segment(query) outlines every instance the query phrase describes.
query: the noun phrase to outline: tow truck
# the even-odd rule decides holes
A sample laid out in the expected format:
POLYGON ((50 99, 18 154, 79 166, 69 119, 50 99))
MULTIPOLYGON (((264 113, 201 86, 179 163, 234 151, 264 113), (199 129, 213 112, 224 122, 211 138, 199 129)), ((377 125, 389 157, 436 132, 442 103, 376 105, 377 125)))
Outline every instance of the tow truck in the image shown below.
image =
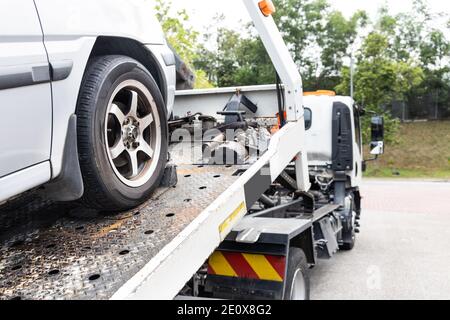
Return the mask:
MULTIPOLYGON (((322 258, 330 258, 340 250, 351 250, 354 245, 361 215, 361 196, 359 188, 364 167, 359 119, 363 112, 351 98, 336 96, 329 92, 303 93, 302 78, 272 17, 274 8, 270 1, 243 0, 279 76, 277 85, 180 91, 176 95, 173 118, 169 123, 172 135, 171 158, 161 186, 147 203, 137 209, 113 215, 86 209, 76 203, 64 204, 45 200, 37 193, 30 193, 3 208, 1 216, 2 240, 0 244, 0 299, 75 300, 93 299, 116 300, 173 299, 179 297, 232 299, 308 299, 310 294, 308 272, 322 258), (239 137, 227 137, 228 129, 239 129, 239 137), (255 135, 267 145, 251 144, 255 135), (194 133, 191 140, 182 134, 186 132, 194 133), (215 134, 205 137, 212 128, 215 134)), ((383 153, 383 120, 379 117, 373 117, 373 155, 383 153)))

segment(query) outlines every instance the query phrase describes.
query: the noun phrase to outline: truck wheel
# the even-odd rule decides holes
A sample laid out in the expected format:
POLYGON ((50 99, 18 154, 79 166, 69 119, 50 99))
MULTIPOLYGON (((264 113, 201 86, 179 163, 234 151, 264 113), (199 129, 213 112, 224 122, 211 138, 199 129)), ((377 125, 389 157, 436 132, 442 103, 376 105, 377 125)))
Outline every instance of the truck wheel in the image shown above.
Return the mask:
POLYGON ((284 296, 285 300, 310 300, 310 286, 309 271, 308 266, 307 259, 302 249, 296 248, 291 248, 289 251, 289 256, 285 292, 284 296))
POLYGON ((356 234, 354 228, 354 226, 351 231, 345 232, 348 234, 345 234, 343 233, 345 239, 343 244, 339 246, 340 250, 345 251, 350 251, 354 249, 356 242, 356 234))
POLYGON ((166 108, 157 84, 149 72, 139 62, 124 56, 101 56, 90 62, 82 83, 76 112, 78 120, 78 146, 80 162, 85 188, 85 192, 82 201, 88 207, 103 211, 120 211, 130 209, 144 203, 161 181, 167 161, 168 147, 168 133, 166 108))
POLYGON ((354 249, 356 242, 356 227, 357 229, 356 222, 357 214, 354 210, 354 206, 355 206, 354 202, 352 200, 351 208, 352 212, 352 216, 351 229, 349 230, 343 230, 342 232, 342 236, 343 244, 339 246, 340 250, 345 251, 350 251, 354 249))

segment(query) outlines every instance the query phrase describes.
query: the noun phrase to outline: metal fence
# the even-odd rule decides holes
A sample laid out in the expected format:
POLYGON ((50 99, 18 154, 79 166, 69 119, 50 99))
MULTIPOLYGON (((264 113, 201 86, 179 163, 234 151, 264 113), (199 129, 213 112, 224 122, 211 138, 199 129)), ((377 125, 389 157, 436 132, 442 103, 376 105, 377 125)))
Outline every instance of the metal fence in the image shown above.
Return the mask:
POLYGON ((392 115, 402 121, 421 120, 443 120, 450 119, 450 96, 449 92, 440 92, 437 90, 421 96, 410 97, 407 101, 394 101, 385 108, 390 111, 392 115))

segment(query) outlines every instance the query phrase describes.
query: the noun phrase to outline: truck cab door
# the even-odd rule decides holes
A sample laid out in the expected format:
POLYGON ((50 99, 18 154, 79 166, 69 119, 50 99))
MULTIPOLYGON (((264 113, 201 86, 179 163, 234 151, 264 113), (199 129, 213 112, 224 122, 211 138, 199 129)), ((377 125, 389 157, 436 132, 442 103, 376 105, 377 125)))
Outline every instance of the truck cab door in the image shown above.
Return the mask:
POLYGON ((43 41, 43 35, 38 15, 33 0, 2 0, 0 4, 0 117, 1 121, 0 130, 0 178, 44 162, 50 160, 52 122, 52 110, 50 72, 49 64, 43 41))
POLYGON ((364 156, 363 147, 362 126, 361 119, 361 113, 358 106, 357 108, 356 104, 353 108, 354 113, 353 117, 355 130, 354 131, 355 136, 354 143, 354 162, 355 160, 354 176, 352 180, 352 186, 358 186, 362 183, 363 173, 365 170, 364 156))

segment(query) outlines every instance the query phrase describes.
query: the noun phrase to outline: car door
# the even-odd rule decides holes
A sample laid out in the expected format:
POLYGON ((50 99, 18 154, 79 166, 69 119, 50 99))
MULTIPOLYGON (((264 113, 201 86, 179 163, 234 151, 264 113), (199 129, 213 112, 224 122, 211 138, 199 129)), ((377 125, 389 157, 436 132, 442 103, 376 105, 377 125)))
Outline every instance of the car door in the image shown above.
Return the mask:
POLYGON ((52 110, 50 72, 47 56, 43 41, 43 35, 38 15, 33 0, 1 0, 0 5, 0 141, 0 178, 49 160, 50 156, 52 124, 52 110))

